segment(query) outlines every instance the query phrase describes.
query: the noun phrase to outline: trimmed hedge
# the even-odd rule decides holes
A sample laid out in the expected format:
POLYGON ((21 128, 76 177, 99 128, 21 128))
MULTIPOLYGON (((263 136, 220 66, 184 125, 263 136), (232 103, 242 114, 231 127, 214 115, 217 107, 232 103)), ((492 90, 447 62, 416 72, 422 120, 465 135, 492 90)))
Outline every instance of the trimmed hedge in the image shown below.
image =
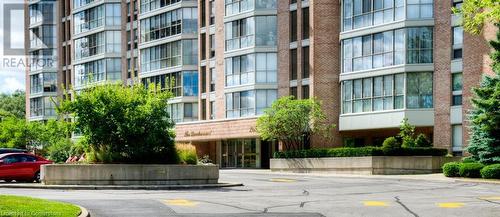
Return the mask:
POLYGON ((481 178, 481 174, 480 172, 484 165, 480 163, 463 163, 460 165, 459 174, 461 177, 474 178, 481 178))
POLYGON ((482 178, 489 179, 500 179, 500 164, 494 164, 486 166, 480 170, 480 175, 481 173, 482 178))
POLYGON ((460 162, 451 162, 444 164, 442 170, 443 168, 443 174, 447 177, 460 177, 459 172, 461 164, 460 162))
POLYGON ((292 158, 311 158, 334 157, 352 157, 375 156, 444 156, 448 153, 446 149, 427 148, 402 148, 384 149, 380 147, 370 147, 349 148, 345 147, 341 148, 315 149, 301 150, 297 150, 281 152, 274 152, 274 158, 279 158, 283 159, 292 158))

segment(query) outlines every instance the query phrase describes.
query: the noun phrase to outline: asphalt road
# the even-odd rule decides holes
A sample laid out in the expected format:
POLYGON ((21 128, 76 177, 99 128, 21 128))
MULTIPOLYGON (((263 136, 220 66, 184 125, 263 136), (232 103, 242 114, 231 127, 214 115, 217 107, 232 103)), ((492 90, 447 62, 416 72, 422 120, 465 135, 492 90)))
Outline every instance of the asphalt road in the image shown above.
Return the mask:
POLYGON ((0 188, 0 194, 22 195, 69 202, 86 207, 93 217, 101 217, 114 216, 119 217, 202 216, 233 216, 237 217, 270 216, 302 217, 329 216, 411 216, 469 216, 473 217, 490 216, 500 216, 500 185, 467 183, 448 181, 432 181, 378 178, 344 177, 278 174, 264 171, 246 170, 221 170, 220 181, 241 182, 246 186, 216 189, 168 191, 119 190, 81 190, 77 191, 26 189, 10 189, 0 188))

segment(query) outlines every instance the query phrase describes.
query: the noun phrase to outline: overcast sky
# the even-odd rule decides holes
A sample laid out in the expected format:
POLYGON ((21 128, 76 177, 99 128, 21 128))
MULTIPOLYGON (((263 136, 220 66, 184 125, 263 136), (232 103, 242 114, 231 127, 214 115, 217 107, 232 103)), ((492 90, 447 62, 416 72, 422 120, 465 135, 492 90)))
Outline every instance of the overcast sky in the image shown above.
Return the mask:
POLYGON ((14 11, 9 14, 4 14, 4 5, 7 4, 17 3, 18 4, 24 2, 21 0, 0 0, 0 21, 0 93, 10 93, 18 89, 25 90, 25 73, 23 65, 18 63, 24 56, 10 56, 4 53, 4 43, 5 35, 10 34, 11 38, 11 43, 13 48, 24 48, 24 12, 21 10, 14 11), (9 32, 4 29, 4 22, 11 22, 11 28, 9 32))

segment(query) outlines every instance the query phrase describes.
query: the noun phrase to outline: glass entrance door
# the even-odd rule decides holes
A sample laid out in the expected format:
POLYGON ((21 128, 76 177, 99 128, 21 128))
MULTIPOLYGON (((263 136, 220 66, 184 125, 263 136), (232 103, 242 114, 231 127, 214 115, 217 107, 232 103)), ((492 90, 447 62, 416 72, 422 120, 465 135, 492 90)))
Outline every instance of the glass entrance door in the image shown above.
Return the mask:
POLYGON ((222 141, 221 148, 221 152, 222 157, 221 162, 223 168, 255 168, 259 167, 259 148, 256 139, 239 139, 235 140, 228 140, 222 141))

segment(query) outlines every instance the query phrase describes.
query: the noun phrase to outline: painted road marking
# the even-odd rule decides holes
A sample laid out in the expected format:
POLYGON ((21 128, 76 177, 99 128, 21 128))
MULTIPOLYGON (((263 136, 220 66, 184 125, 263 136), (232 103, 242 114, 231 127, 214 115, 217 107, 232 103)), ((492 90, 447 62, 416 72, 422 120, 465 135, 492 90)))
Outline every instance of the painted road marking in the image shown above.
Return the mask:
POLYGON ((485 197, 480 197, 477 199, 485 200, 496 201, 500 201, 500 196, 487 196, 485 197))
POLYGON ((275 182, 284 182, 291 183, 289 182, 294 182, 298 181, 293 179, 279 178, 273 178, 271 179, 270 180, 270 181, 275 182))
POLYGON ((363 201, 364 206, 372 206, 381 207, 385 207, 389 206, 389 204, 385 202, 381 201, 363 201))
POLYGON ((439 206, 437 207, 444 208, 460 208, 464 206, 465 204, 463 203, 452 202, 448 203, 440 203, 436 204, 439 206))
POLYGON ((182 199, 173 199, 171 200, 165 200, 164 203, 168 205, 177 206, 183 206, 192 207, 197 205, 199 203, 193 201, 182 199))

